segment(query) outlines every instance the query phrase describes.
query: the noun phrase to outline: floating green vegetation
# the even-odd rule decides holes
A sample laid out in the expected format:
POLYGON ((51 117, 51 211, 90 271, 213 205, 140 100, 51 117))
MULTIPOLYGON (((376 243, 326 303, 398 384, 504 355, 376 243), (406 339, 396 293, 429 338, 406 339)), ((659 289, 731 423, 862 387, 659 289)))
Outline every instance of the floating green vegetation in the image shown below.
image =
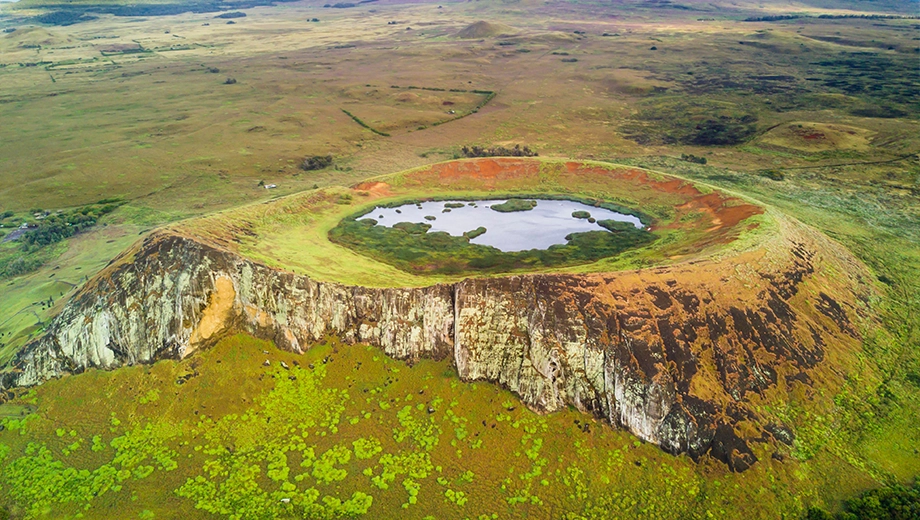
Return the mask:
MULTIPOLYGON (((548 249, 513 252, 504 252, 494 247, 471 243, 470 240, 486 232, 484 226, 454 237, 446 232, 428 232, 431 226, 423 223, 398 223, 391 228, 377 225, 374 219, 357 219, 350 217, 343 220, 328 233, 332 242, 342 245, 411 273, 464 274, 507 272, 544 267, 560 267, 587 263, 616 255, 628 250, 650 244, 656 239, 652 233, 629 224, 614 223, 600 224, 610 231, 591 231, 566 235, 567 245, 551 245, 548 249)), ((518 199, 510 201, 533 202, 518 199)))
POLYGON ((464 233, 464 236, 469 239, 473 239, 486 233, 487 232, 487 228, 481 226, 475 229, 464 233))
MULTIPOLYGON (((413 235, 420 235, 426 233, 432 226, 426 223, 401 222, 391 226, 395 229, 397 229, 413 235)), ((377 225, 376 220, 371 223, 372 219, 365 219, 361 221, 371 225, 377 225)))
POLYGON ((636 227, 631 224, 632 223, 627 222, 612 220, 601 220, 596 222, 598 225, 612 232, 616 233, 629 232, 636 227))
POLYGON ((535 200, 521 199, 510 199, 503 203, 497 204, 491 206, 492 210, 504 213, 514 212, 529 211, 536 207, 537 203, 535 200))
POLYGON ((582 211, 578 210, 580 211, 575 211, 571 214, 573 218, 583 219, 587 219, 591 218, 591 214, 587 211, 582 211))

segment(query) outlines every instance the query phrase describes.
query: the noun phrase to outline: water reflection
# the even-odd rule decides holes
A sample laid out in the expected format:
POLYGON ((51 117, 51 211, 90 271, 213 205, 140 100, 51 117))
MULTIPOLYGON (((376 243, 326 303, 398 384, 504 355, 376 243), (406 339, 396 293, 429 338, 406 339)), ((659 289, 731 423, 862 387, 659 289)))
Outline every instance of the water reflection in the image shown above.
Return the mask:
POLYGON ((431 225, 429 232, 446 232, 457 237, 483 226, 488 231, 472 239, 471 243, 491 246, 506 252, 523 251, 533 249, 545 249, 556 244, 567 244, 565 237, 571 233, 606 230, 595 221, 610 220, 630 223, 639 228, 644 227, 637 217, 572 201, 536 199, 537 205, 528 211, 502 212, 494 210, 490 206, 505 203, 506 199, 472 201, 435 201, 409 204, 391 208, 378 207, 359 218, 371 218, 378 221, 378 225, 389 227, 401 222, 424 223, 431 225), (587 212, 592 219, 573 217, 574 212, 587 212))

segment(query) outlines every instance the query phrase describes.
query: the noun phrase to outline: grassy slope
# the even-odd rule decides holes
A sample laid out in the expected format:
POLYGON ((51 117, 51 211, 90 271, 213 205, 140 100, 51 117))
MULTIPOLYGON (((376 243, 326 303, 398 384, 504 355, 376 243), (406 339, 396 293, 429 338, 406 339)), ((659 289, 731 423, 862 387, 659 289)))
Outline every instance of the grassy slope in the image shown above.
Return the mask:
MULTIPOLYGON (((388 359, 372 347, 320 345, 301 356, 280 352, 266 342, 235 335, 192 359, 108 372, 95 372, 48 383, 0 409, 5 428, 0 434, 0 493, 14 504, 13 511, 47 517, 107 518, 116 510, 121 517, 207 517, 203 510, 233 512, 247 518, 300 516, 311 492, 348 501, 362 492, 373 497, 367 517, 390 517, 400 511, 408 518, 491 517, 609 518, 613 516, 664 518, 750 517, 771 518, 799 511, 803 504, 851 493, 871 483, 866 471, 824 450, 805 462, 764 460, 745 474, 731 474, 721 465, 675 457, 572 411, 541 417, 521 407, 512 395, 489 384, 461 384, 447 364, 424 361, 412 368, 388 359)), ((314 517, 335 517, 328 504, 314 517)))
POLYGON ((837 406, 823 413, 811 414, 791 409, 790 419, 799 425, 799 436, 806 456, 826 450, 843 460, 862 466, 881 482, 906 481, 917 475, 920 445, 917 422, 920 412, 920 332, 920 237, 915 230, 920 229, 920 214, 910 191, 893 189, 877 181, 905 171, 920 179, 920 165, 913 163, 881 165, 862 165, 787 172, 786 180, 778 182, 761 177, 729 170, 699 166, 668 158, 645 158, 634 162, 720 185, 729 190, 743 191, 775 205, 783 211, 809 222, 846 246, 865 262, 884 283, 884 298, 869 303, 883 318, 883 327, 865 326, 866 341, 857 362, 846 368, 846 385, 834 399, 837 406), (857 185, 860 191, 857 197, 852 191, 857 185))

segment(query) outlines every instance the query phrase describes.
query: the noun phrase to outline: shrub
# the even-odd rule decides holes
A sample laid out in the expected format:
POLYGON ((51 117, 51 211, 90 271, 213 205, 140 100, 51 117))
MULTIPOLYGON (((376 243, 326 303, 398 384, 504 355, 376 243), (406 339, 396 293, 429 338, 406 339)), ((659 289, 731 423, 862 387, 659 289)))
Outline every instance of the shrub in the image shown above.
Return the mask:
POLYGON ((318 155, 316 156, 309 156, 304 159, 301 164, 301 169, 307 171, 319 170, 330 166, 333 162, 333 155, 328 155, 322 156, 318 155))
POLYGON ((766 170, 759 173, 760 176, 766 177, 772 180, 777 181, 783 181, 785 177, 781 171, 772 169, 770 170, 766 170))
POLYGON ((475 145, 471 147, 465 146, 461 147, 461 153, 463 157, 472 158, 504 156, 519 157, 534 157, 538 156, 537 152, 526 146, 516 145, 510 149, 502 146, 485 148, 475 145))
POLYGON ((904 520, 920 518, 920 481, 915 481, 912 486, 897 485, 871 490, 845 502, 843 512, 832 514, 818 507, 811 507, 807 512, 804 518, 808 520, 904 520))
POLYGON ((695 127, 696 132, 690 135, 688 143, 704 146, 723 146, 739 144, 745 142, 756 132, 756 128, 751 124, 757 119, 747 116, 740 119, 722 117, 717 120, 709 119, 702 122, 695 127))
POLYGON ((688 162, 705 165, 707 162, 707 158, 703 157, 696 156, 692 154, 681 154, 681 160, 688 162))

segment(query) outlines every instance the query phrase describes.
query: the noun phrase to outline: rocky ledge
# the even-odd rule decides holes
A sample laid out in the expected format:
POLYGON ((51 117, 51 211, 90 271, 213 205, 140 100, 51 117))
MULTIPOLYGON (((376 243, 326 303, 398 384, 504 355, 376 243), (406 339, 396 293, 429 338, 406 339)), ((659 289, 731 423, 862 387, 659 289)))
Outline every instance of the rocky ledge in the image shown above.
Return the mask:
POLYGON ((256 263, 211 243, 170 232, 153 234, 89 282, 50 324, 44 335, 24 348, 0 377, 0 387, 35 385, 62 374, 184 357, 228 332, 242 330, 274 341, 279 348, 300 352, 333 333, 347 342, 372 344, 398 359, 451 358, 463 380, 487 380, 506 386, 534 411, 551 412, 571 405, 671 451, 696 458, 708 453, 740 472, 757 462, 752 442, 791 442, 793 432, 751 406, 752 399, 771 399, 834 371, 821 367, 860 348, 854 321, 861 307, 862 268, 834 243, 798 223, 783 222, 784 233, 751 250, 720 258, 640 271, 578 275, 530 275, 468 280, 422 288, 380 289, 321 282, 256 263))

